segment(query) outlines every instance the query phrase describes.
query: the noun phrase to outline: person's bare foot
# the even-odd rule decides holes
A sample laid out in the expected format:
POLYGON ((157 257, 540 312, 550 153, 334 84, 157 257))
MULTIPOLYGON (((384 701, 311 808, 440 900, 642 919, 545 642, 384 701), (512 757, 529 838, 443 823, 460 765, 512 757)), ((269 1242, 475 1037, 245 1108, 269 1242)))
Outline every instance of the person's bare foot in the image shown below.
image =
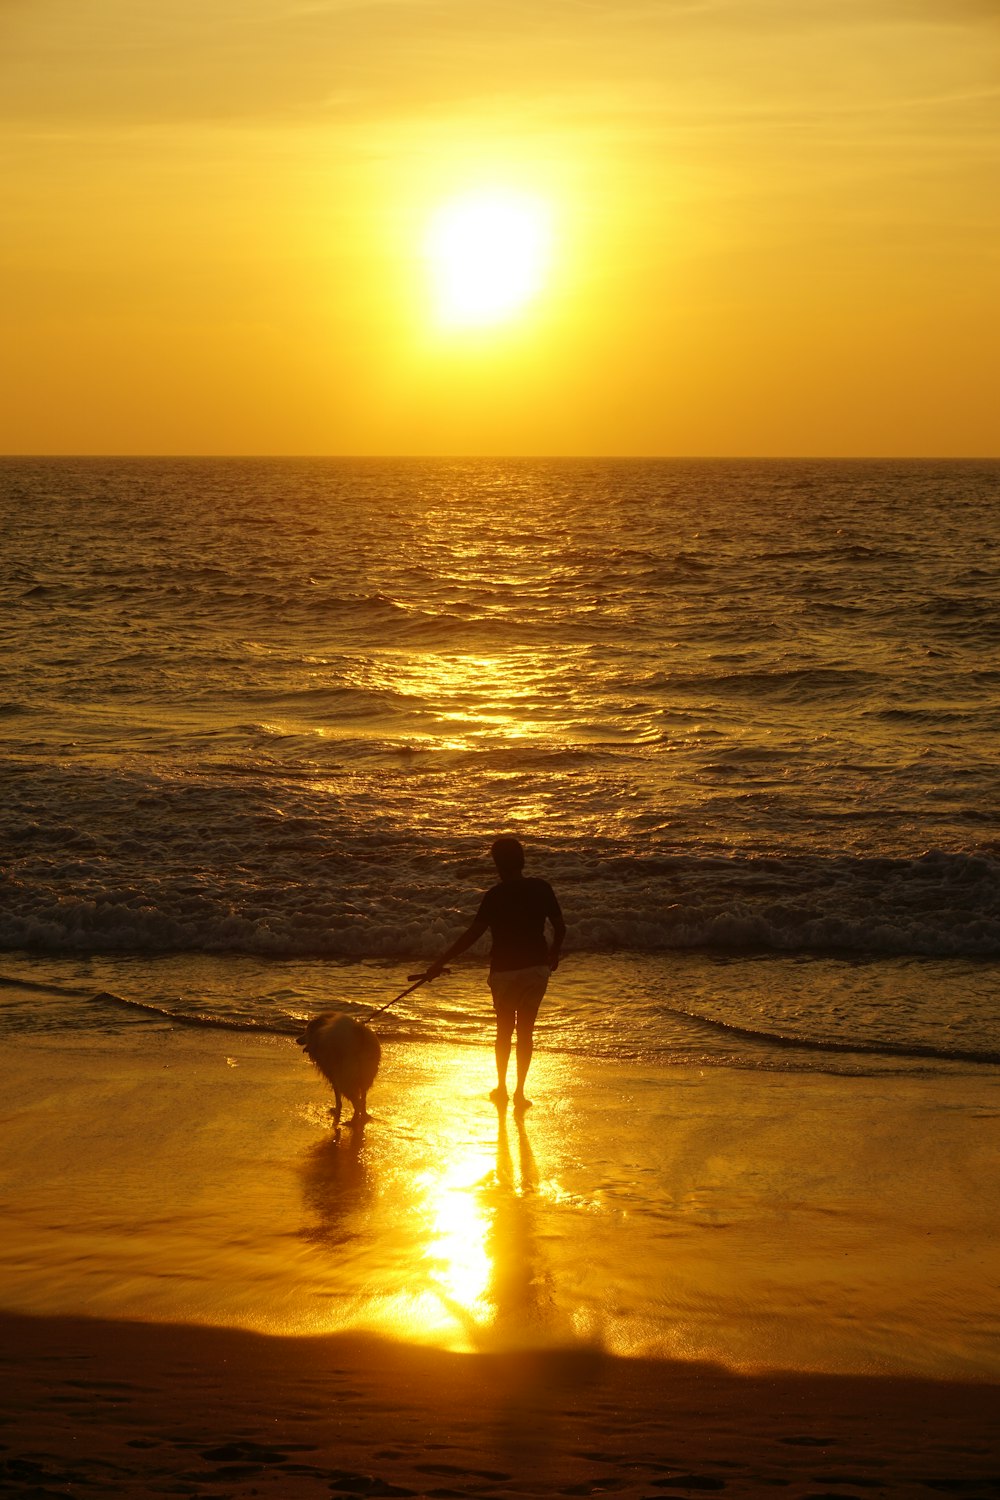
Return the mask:
POLYGON ((532 1101, 526 1098, 522 1089, 517 1089, 513 1096, 513 1100, 515 1112, 523 1112, 532 1106, 532 1101))
POLYGON ((508 1094, 505 1086, 500 1085, 491 1092, 489 1098, 498 1106, 505 1106, 508 1101, 508 1094))

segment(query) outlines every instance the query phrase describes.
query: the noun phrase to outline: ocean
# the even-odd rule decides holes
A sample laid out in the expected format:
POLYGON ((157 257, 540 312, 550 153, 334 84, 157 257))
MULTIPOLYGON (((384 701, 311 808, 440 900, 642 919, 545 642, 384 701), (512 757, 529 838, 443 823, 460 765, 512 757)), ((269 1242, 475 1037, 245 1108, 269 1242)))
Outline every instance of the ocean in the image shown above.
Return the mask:
MULTIPOLYGON (((515 832, 528 850, 528 870, 552 880, 569 926, 539 1025, 535 1109, 523 1182, 488 1105, 489 1009, 481 951, 390 1009, 377 1025, 408 1099, 364 1133, 365 1191, 353 1194, 348 1236, 372 1246, 397 1232, 415 1182, 456 1153, 436 1134, 436 1156, 411 1156, 442 1070, 457 1101, 461 1139, 479 1143, 466 1195, 550 1183, 543 1239, 571 1251, 561 1212, 594 1226, 587 1154, 600 1150, 615 1214, 652 1213, 657 1225, 626 1295, 616 1348, 676 1349, 677 1303, 664 1300, 660 1232, 687 1193, 718 1192, 719 1135, 679 1198, 664 1191, 665 1153, 691 1123, 664 1121, 664 1097, 704 1099, 697 1117, 727 1118, 718 1100, 824 1100, 804 1139, 849 1179, 860 1121, 897 1121, 885 1140, 885 1172, 906 1178, 895 1231, 919 1229, 920 1156, 938 1159, 937 1191, 952 1204, 949 1254, 963 1261, 968 1306, 926 1339, 926 1308, 876 1335, 781 1344, 793 1364, 1000 1372, 996 1314, 982 1321, 996 1225, 972 1208, 977 1181, 997 1163, 995 1086, 1000 1072, 1000 462, 0 459, 0 1014, 13 1071, 64 1079, 80 1057, 106 1081, 184 1057, 201 1081, 213 1062, 265 1068, 275 1115, 307 1156, 324 1124, 318 1084, 289 1043, 305 1017, 333 1006, 363 1016, 404 988, 472 915, 492 878, 491 840, 515 832), (630 1100, 625 1175, 604 1134, 576 1137, 598 1101, 630 1100)), ((316 1328, 316 1314, 252 1313, 256 1271, 227 1271, 239 1297, 132 1298, 137 1268, 109 1270, 116 1255, 53 1255, 58 1214, 38 1179, 17 1179, 25 1229, 6 1265, 7 1306, 73 1310, 88 1285, 104 1310, 316 1328)), ((723 1173, 743 1232, 759 1234, 752 1257, 759 1297, 801 1191, 775 1175, 789 1136, 768 1148, 769 1186, 761 1199, 723 1173)), ((753 1343, 735 1310, 714 1338, 711 1287, 685 1313, 686 1349, 753 1362, 753 1343)), ((345 1261, 323 1294, 363 1323, 375 1304, 345 1261)), ((582 1313, 579 1263, 564 1266, 561 1328, 595 1327, 596 1291, 582 1313)), ((336 1156, 327 1189, 359 1188, 336 1156)), ((105 1181, 108 1135, 98 1131, 92 1169, 105 1181)), ((108 1090, 80 1097, 98 1119, 108 1090)))

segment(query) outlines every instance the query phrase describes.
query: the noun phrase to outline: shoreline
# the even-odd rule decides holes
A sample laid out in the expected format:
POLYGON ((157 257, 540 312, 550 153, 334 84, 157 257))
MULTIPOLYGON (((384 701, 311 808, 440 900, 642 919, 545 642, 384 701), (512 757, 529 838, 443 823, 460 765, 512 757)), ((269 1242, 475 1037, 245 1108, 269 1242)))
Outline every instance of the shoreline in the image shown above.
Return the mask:
POLYGON ((73 1494, 303 1497, 324 1495, 501 1496, 616 1494, 621 1497, 719 1492, 736 1498, 780 1491, 792 1496, 996 1494, 1000 1483, 1000 1388, 994 1385, 872 1376, 738 1375, 704 1364, 614 1358, 594 1350, 507 1354, 456 1354, 356 1335, 284 1337, 187 1325, 161 1325, 2 1314, 0 1320, 4 1412, 2 1493, 25 1497, 73 1494))

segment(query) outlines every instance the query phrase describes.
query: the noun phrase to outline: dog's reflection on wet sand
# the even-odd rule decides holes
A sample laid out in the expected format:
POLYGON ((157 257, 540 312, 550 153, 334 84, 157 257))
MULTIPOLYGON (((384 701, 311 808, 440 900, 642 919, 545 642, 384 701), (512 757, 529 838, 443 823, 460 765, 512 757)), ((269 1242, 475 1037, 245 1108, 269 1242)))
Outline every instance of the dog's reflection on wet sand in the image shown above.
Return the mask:
POLYGON ((374 1183, 363 1152, 364 1130, 360 1126, 354 1129, 338 1130, 325 1136, 307 1152, 301 1171, 304 1203, 314 1216, 314 1222, 300 1232, 302 1238, 327 1246, 339 1245, 357 1237, 360 1231, 357 1216, 373 1200, 374 1183))

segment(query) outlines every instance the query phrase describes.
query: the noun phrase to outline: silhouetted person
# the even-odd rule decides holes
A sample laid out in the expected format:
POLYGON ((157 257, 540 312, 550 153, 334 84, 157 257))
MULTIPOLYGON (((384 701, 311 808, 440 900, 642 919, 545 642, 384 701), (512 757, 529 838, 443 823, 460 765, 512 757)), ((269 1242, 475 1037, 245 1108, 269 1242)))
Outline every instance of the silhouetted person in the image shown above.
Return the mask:
POLYGON ((491 854, 501 880, 484 895, 476 916, 466 930, 426 972, 424 978, 435 979, 446 963, 473 945, 489 928, 492 938, 489 980, 497 1022, 496 1053, 498 1087, 490 1096, 500 1105, 507 1102, 506 1074, 515 1030, 517 1081, 514 1096, 515 1107, 526 1108, 530 1103, 523 1093, 532 1055, 534 1025, 551 971, 556 970, 566 929, 558 901, 548 881, 523 875, 524 849, 515 837, 500 837, 492 845, 491 854), (546 920, 552 926, 553 938, 551 949, 545 935, 546 920))

